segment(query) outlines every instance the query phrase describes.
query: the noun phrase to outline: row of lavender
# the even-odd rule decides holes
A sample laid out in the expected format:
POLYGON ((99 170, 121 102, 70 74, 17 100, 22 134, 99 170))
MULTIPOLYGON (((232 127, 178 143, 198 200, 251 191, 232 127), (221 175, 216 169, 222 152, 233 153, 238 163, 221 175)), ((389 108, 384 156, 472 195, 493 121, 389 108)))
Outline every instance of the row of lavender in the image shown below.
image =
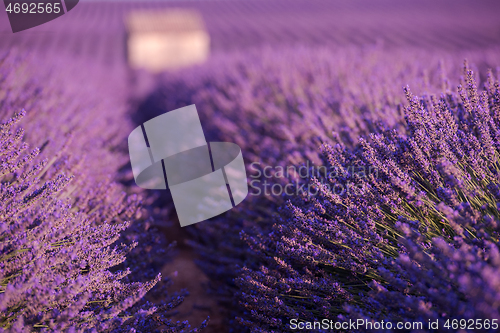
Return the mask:
POLYGON ((163 263, 169 247, 164 238, 153 226, 137 195, 128 195, 116 179, 125 181, 131 177, 124 167, 128 162, 124 143, 132 125, 128 119, 123 86, 116 82, 110 83, 103 69, 60 57, 56 61, 14 52, 1 52, 0 57, 0 170, 0 332, 65 331, 72 332, 151 331, 160 326, 173 332, 188 328, 188 323, 174 323, 164 315, 182 301, 182 295, 167 296, 168 279, 160 282, 159 267, 152 266, 159 255, 163 263), (163 297, 161 307, 140 300, 156 284, 156 292, 161 292, 163 297), (153 254, 146 250, 153 244, 160 244, 164 250, 153 254))
POLYGON ((499 287, 493 276, 498 273, 498 218, 497 203, 499 128, 499 83, 486 71, 500 63, 497 49, 481 52, 431 53, 410 49, 388 51, 382 48, 342 49, 291 48, 279 51, 269 49, 238 54, 222 55, 199 67, 164 75, 157 90, 141 105, 138 116, 148 119, 160 113, 193 103, 197 104, 208 141, 231 141, 242 146, 252 187, 246 201, 225 216, 189 227, 201 259, 199 264, 212 279, 212 289, 225 306, 228 322, 235 332, 250 327, 253 332, 288 331, 291 318, 308 321, 325 318, 335 320, 363 318, 398 321, 473 318, 498 318, 499 287), (281 170, 308 162, 312 167, 305 177, 284 177, 281 170), (264 181, 284 187, 290 182, 294 189, 309 189, 313 191, 264 192, 264 181), (318 166, 337 171, 334 176, 314 173, 318 166), (474 64, 475 76, 468 67, 464 75, 463 59, 467 57, 474 64), (334 191, 336 185, 353 184, 353 191, 334 191), (401 88, 407 85, 424 98, 420 100, 401 88), (478 92, 475 81, 485 85, 486 91, 478 92), (459 83, 463 86, 459 92, 455 88, 459 83))
POLYGON ((306 44, 338 46, 372 44, 381 42, 389 46, 400 46, 411 45, 429 49, 437 48, 444 49, 476 48, 485 47, 499 42, 500 24, 497 19, 500 7, 497 1, 482 1, 478 4, 467 1, 446 1, 402 2, 391 0, 379 1, 376 5, 366 0, 349 1, 263 1, 259 0, 243 1, 224 0, 220 1, 159 1, 137 2, 130 1, 82 2, 69 13, 53 21, 26 31, 11 34, 6 15, 0 15, 0 46, 5 48, 13 46, 35 49, 38 53, 54 52, 93 58, 110 66, 123 64, 125 57, 124 37, 125 33, 123 21, 126 14, 132 10, 170 8, 193 8, 202 14, 211 38, 211 45, 213 52, 232 50, 267 44, 278 45, 306 44))

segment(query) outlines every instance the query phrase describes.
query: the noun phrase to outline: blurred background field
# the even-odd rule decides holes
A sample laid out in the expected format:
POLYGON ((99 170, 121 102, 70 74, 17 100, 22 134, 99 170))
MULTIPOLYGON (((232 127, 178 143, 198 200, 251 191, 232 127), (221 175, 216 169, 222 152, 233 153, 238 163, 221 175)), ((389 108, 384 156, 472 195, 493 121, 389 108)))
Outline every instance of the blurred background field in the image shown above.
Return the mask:
MULTIPOLYGON (((419 93, 440 91, 440 69, 456 85, 465 56, 478 70, 478 77, 484 82, 487 67, 500 65, 500 2, 455 0, 432 1, 360 0, 348 1, 256 0, 158 1, 82 1, 76 8, 62 17, 32 29, 12 34, 5 14, 0 15, 0 53, 11 50, 37 59, 26 75, 47 78, 46 66, 77 90, 92 86, 107 107, 106 121, 113 122, 113 117, 127 118, 115 140, 126 142, 126 131, 159 114, 192 103, 196 103, 208 139, 235 142, 241 146, 247 162, 292 163, 317 158, 317 135, 332 140, 331 131, 335 130, 347 143, 356 144, 357 137, 376 130, 376 121, 383 119, 396 129, 404 117, 396 106, 406 101, 401 87, 408 84, 419 93), (158 57, 173 43, 169 57, 179 57, 161 71, 162 60, 150 66, 131 65, 129 43, 131 30, 158 30, 154 28, 126 28, 131 14, 169 12, 176 14, 190 12, 200 16, 202 22, 183 28, 166 25, 158 29, 174 36, 179 29, 191 29, 205 32, 194 37, 194 45, 181 50, 175 48, 183 43, 168 37, 154 51, 158 57), (80 75, 64 74, 76 70, 80 75), (209 37, 205 46, 204 34, 209 37)), ((270 232, 266 225, 280 203, 277 199, 265 209, 260 199, 252 199, 236 213, 189 228, 179 229, 168 194, 143 191, 134 187, 129 168, 126 164, 116 171, 115 177, 131 194, 136 193, 146 197, 142 213, 167 240, 153 238, 137 249, 129 266, 137 279, 150 278, 160 271, 174 282, 168 291, 188 290, 190 294, 176 311, 167 312, 175 320, 188 320, 196 327, 209 315, 211 319, 206 332, 240 331, 234 317, 247 315, 232 298, 239 292, 234 283, 237 273, 233 267, 249 263, 250 268, 255 259, 239 240, 239 231, 254 232, 270 232), (164 253, 167 242, 177 241, 177 255, 169 259, 156 255, 140 264, 141 251, 164 253), (264 212, 240 213, 252 205, 264 212)), ((161 305, 162 293, 151 295, 149 300, 161 305)))
POLYGON ((125 30, 124 21, 126 14, 136 10, 151 10, 175 8, 196 9, 203 18, 211 41, 210 46, 212 53, 243 49, 265 44, 277 47, 293 44, 307 44, 326 45, 336 48, 348 45, 361 45, 381 43, 389 47, 410 45, 427 49, 438 48, 450 50, 487 47, 499 43, 500 25, 498 15, 500 4, 491 0, 474 3, 465 0, 451 1, 407 1, 383 0, 374 2, 365 0, 343 1, 265 1, 255 0, 239 1, 235 0, 203 1, 109 1, 103 2, 82 0, 77 11, 72 11, 59 19, 20 33, 12 34, 5 15, 0 18, 0 47, 5 48, 15 46, 36 50, 40 53, 65 53, 110 65, 123 65, 125 44, 125 30))

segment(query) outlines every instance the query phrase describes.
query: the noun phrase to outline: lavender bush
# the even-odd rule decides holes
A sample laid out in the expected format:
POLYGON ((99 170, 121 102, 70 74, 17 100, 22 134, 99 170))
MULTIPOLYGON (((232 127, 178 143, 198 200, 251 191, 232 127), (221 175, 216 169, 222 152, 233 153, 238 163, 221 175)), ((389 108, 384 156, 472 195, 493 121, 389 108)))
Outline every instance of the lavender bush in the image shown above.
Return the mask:
MULTIPOLYGON (((288 331, 289 320, 296 317, 306 322, 328 318, 337 321, 360 318, 381 321, 440 321, 440 331, 446 331, 446 320, 480 318, 499 319, 500 285, 497 277, 500 269, 498 194, 499 175, 498 171, 500 115, 500 86, 490 71, 484 91, 479 92, 472 71, 466 65, 465 80, 458 88, 458 95, 447 90, 439 97, 428 95, 418 99, 405 89, 409 106, 405 107, 406 134, 390 129, 361 140, 359 146, 349 150, 340 140, 336 145, 323 144, 323 162, 331 171, 338 167, 341 176, 310 179, 317 193, 308 193, 288 199, 270 233, 259 237, 242 234, 250 246, 265 261, 259 270, 243 268, 238 284, 242 290, 243 305, 251 312, 251 320, 241 320, 256 332, 273 330, 288 331), (334 185, 348 180, 356 183, 351 192, 335 193, 334 185), (359 172, 371 166, 378 172, 367 174, 359 172)), ((497 331, 489 326, 486 331, 497 331)))
MULTIPOLYGON (((98 86, 99 68, 89 69, 84 76, 78 65, 62 58, 57 63, 12 52, 0 56, 0 108, 2 118, 7 119, 0 127, 1 226, 0 233, 0 330, 12 332, 53 331, 59 332, 152 331, 178 332, 188 328, 188 323, 175 323, 165 317, 166 313, 182 301, 182 296, 163 294, 163 306, 157 307, 140 300, 161 278, 158 273, 141 283, 130 280, 131 270, 122 266, 127 254, 138 244, 134 241, 118 242, 121 232, 135 219, 134 230, 144 231, 143 225, 148 223, 141 215, 139 195, 126 195, 123 187, 112 180, 128 161, 126 155, 120 153, 120 147, 130 128, 126 115, 127 109, 119 89, 115 91, 108 85, 98 86), (9 119, 9 115, 25 108, 30 112, 21 111, 9 119), (18 125, 21 119, 27 134, 18 125)), ((145 239, 140 232, 132 238, 145 239)), ((143 254, 143 261, 147 263, 148 254, 143 254)))
MULTIPOLYGON (((286 321, 292 317, 310 318, 436 318, 437 309, 448 307, 460 316, 492 316, 496 286, 484 284, 485 276, 492 273, 495 250, 476 252, 489 246, 473 239, 494 238, 494 226, 460 229, 462 208, 454 204, 473 203, 468 221, 496 213, 490 206, 496 182, 478 183, 474 174, 465 190, 445 183, 451 165, 433 148, 415 156, 406 156, 426 145, 416 139, 421 135, 404 121, 405 113, 413 124, 428 122, 398 107, 405 100, 399 86, 409 84, 417 94, 447 91, 445 76, 455 83, 457 59, 464 58, 463 48, 480 48, 498 44, 498 4, 493 1, 475 4, 449 2, 404 3, 391 1, 375 6, 369 1, 348 2, 264 1, 214 3, 146 2, 140 4, 111 2, 80 4, 78 10, 24 34, 2 35, 0 45, 6 49, 16 46, 36 50, 38 59, 23 60, 15 57, 0 58, 0 119, 5 120, 2 190, 2 224, 15 226, 0 230, 5 240, 0 280, 1 327, 5 330, 176 331, 187 329, 188 323, 173 323, 171 311, 185 296, 167 294, 168 279, 159 281, 157 274, 171 251, 158 219, 173 212, 148 191, 146 200, 133 184, 123 143, 131 128, 124 103, 128 94, 141 95, 137 86, 126 86, 123 38, 123 16, 130 10, 145 8, 189 7, 198 9, 206 19, 213 53, 263 44, 287 46, 284 51, 258 50, 238 54, 216 55, 208 64, 189 70, 166 74, 158 90, 141 107, 137 123, 169 110, 195 103, 201 112, 208 139, 238 142, 248 164, 259 161, 260 167, 298 165, 306 160, 340 169, 345 176, 306 182, 315 185, 356 181, 365 192, 338 199, 325 191, 314 197, 291 198, 261 195, 249 197, 245 203, 222 217, 189 228, 200 257, 199 265, 211 276, 211 289, 226 308, 231 327, 238 332, 245 330, 238 322, 256 331, 287 330, 286 321), (347 170, 354 165, 396 168, 366 180, 347 170), (365 45, 380 42, 391 51, 368 48, 338 49, 347 45, 365 45), (435 272, 423 285, 415 284, 411 275, 421 276, 423 272, 435 272), (294 48, 295 43, 329 46, 334 50, 294 48), (489 288, 492 299, 481 302, 477 285, 489 288), (26 133, 18 132, 18 117, 7 120, 24 108, 30 112, 20 114, 26 133), (450 259, 468 276, 459 276, 446 266, 450 259), (406 191, 416 184, 423 188, 415 200, 406 191), (415 159, 428 174, 404 164, 415 159), (475 201, 473 185, 487 194, 475 201), (156 282, 155 288, 142 301, 137 300, 156 282), (437 52, 433 54, 412 49, 410 45, 437 52), (46 60, 64 54, 74 59, 46 60), (396 307, 389 300, 399 300, 406 305, 396 307), (429 231, 417 227, 430 221, 429 231), (333 235, 346 243, 331 243, 333 235), (337 225, 341 220, 355 229, 337 225), (349 241, 362 235, 358 245, 349 241), (359 136, 374 136, 360 143, 359 136), (468 255, 461 261, 453 256, 468 255), (447 243, 433 240, 441 236, 447 243), (280 216, 273 216, 281 205, 280 216), (477 262, 471 271, 470 260, 477 262), (452 55, 440 51, 458 51, 452 55)), ((460 115, 454 120, 462 132, 467 133, 466 122, 472 122, 464 102, 452 94, 446 107, 460 115)), ((499 63, 497 50, 467 54, 484 74, 484 67, 499 63)), ((423 108, 435 116, 433 99, 424 97, 423 108)), ((464 176, 472 172, 462 165, 455 165, 464 176)), ((0 24, 8 32, 5 19, 0 24)))
MULTIPOLYGON (((257 52, 216 57, 205 65, 189 70, 166 74, 162 79, 159 88, 140 106, 137 123, 160 113, 193 103, 198 107, 208 139, 236 142, 242 147, 247 166, 258 161, 260 166, 298 166, 306 160, 325 165, 325 152, 321 154, 318 147, 327 143, 334 148, 338 140, 353 154, 361 150, 359 137, 375 133, 382 134, 394 129, 403 136, 411 134, 405 122, 405 111, 398 106, 406 101, 399 87, 409 83, 417 93, 436 93, 449 90, 450 82, 458 82, 461 64, 459 60, 466 56, 473 60, 480 72, 497 63, 495 51, 463 52, 452 55, 436 52, 432 54, 410 49, 387 51, 381 48, 374 48, 337 50, 297 48, 277 51, 266 49, 257 52)), ((228 311, 227 317, 234 331, 245 330, 232 320, 238 316, 243 324, 250 318, 256 322, 276 318, 290 318, 291 311, 286 316, 273 302, 267 303, 278 291, 259 280, 274 272, 278 264, 267 262, 273 258, 288 263, 287 258, 302 255, 294 248, 297 254, 283 253, 276 243, 283 235, 272 226, 276 223, 274 215, 280 205, 284 205, 284 197, 258 195, 251 195, 238 207, 224 216, 189 228, 194 238, 192 245, 198 249, 201 257, 199 264, 212 278, 212 290, 228 311), (243 307, 239 307, 239 300, 233 296, 242 290, 243 307), (275 316, 270 315, 272 306, 278 311, 275 316), (234 282, 240 274, 237 287, 234 282)), ((335 298, 336 289, 331 286, 321 291, 301 286, 305 293, 316 299, 335 298)), ((284 208, 278 224, 284 229, 291 224, 288 209, 284 208)), ((307 317, 320 316, 312 304, 307 317)), ((312 274, 321 274, 323 267, 318 262, 312 274)), ((347 298, 340 298, 336 305, 340 309, 347 298)), ((287 295, 282 298, 294 300, 303 296, 287 295)), ((255 177, 255 168, 248 168, 248 174, 255 177)), ((309 228, 310 232, 322 234, 320 229, 309 228)), ((305 261, 294 261, 297 270, 305 261)), ((284 180, 274 177, 271 181, 278 182, 284 180)), ((270 320, 263 327, 272 327, 270 320)), ((280 328, 286 330, 284 320, 280 328)), ((357 221, 353 212, 353 221, 357 221)))

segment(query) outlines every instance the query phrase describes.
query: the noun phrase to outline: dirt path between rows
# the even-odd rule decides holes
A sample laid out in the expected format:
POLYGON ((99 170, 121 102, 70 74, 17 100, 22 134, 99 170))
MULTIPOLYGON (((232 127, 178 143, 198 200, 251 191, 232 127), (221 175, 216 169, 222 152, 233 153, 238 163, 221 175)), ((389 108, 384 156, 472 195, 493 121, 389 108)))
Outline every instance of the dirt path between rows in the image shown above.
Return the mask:
POLYGON ((180 312, 174 316, 175 320, 188 320, 192 327, 197 327, 210 315, 210 320, 208 326, 202 331, 205 333, 221 333, 228 332, 228 328, 223 326, 223 320, 220 307, 213 295, 208 294, 206 286, 209 282, 208 276, 195 264, 197 256, 193 249, 185 243, 189 236, 186 231, 182 229, 176 220, 175 225, 165 230, 166 235, 169 240, 177 242, 177 249, 178 253, 173 257, 171 261, 162 268, 162 275, 170 277, 174 283, 170 289, 174 292, 183 289, 187 289, 189 294, 178 308, 175 308, 180 312))

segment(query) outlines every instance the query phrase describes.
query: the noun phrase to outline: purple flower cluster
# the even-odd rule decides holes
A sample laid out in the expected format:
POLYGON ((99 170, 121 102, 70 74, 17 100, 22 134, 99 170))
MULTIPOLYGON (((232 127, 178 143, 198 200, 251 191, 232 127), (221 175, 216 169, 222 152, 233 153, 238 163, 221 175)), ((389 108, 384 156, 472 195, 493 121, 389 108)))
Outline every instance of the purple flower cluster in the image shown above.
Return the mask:
MULTIPOLYGON (((138 245, 136 241, 151 240, 165 243, 161 236, 153 236, 144 225, 150 223, 142 216, 141 199, 137 194, 128 195, 125 188, 113 179, 126 178, 129 171, 119 173, 128 162, 127 156, 120 151, 130 128, 121 87, 112 86, 99 79, 103 76, 95 66, 82 74, 80 62, 60 57, 56 63, 46 58, 34 58, 27 55, 13 52, 0 55, 0 114, 4 121, 0 126, 0 239, 0 331, 11 332, 54 331, 59 332, 162 331, 175 332, 189 328, 189 324, 172 322, 164 315, 182 301, 182 296, 169 296, 163 288, 162 305, 157 307, 140 299, 160 281, 159 267, 143 282, 132 282, 140 273, 149 273, 150 269, 134 273, 123 265, 127 255, 138 245), (136 233, 120 239, 121 233, 135 220, 131 227, 136 233)), ((143 267, 147 265, 152 256, 141 252, 143 267)), ((137 253, 128 259, 128 264, 137 261, 137 253)), ((139 245, 147 248, 148 243, 139 245)))
MULTIPOLYGON (((298 166, 307 161, 340 171, 334 179, 311 179, 306 182, 319 192, 313 196, 249 196, 244 203, 222 217, 189 228, 201 258, 199 264, 211 278, 211 288, 226 307, 230 325, 242 324, 251 327, 254 331, 287 330, 287 320, 294 318, 305 320, 328 318, 366 317, 373 319, 396 316, 402 306, 391 304, 392 312, 383 311, 393 299, 388 293, 398 291, 414 303, 426 298, 403 283, 412 285, 411 274, 399 262, 399 255, 421 255, 409 242, 428 255, 437 257, 438 247, 432 245, 439 236, 456 249, 454 237, 461 234, 452 228, 453 218, 438 222, 445 204, 453 211, 460 208, 451 204, 468 202, 463 193, 456 195, 451 174, 457 173, 458 161, 485 172, 493 168, 483 166, 489 159, 460 160, 484 149, 493 157, 493 150, 470 137, 471 128, 476 138, 489 137, 491 142, 496 142, 496 127, 479 129, 480 109, 494 119, 499 107, 492 78, 485 96, 473 98, 473 87, 460 97, 451 92, 450 82, 460 82, 461 60, 466 56, 475 63, 480 73, 497 63, 495 51, 432 54, 410 49, 388 51, 376 48, 332 50, 309 48, 297 48, 275 51, 269 49, 217 57, 205 65, 189 70, 166 74, 161 80, 158 88, 140 107, 138 117, 150 118, 157 114, 193 103, 197 104, 208 139, 236 142, 241 147, 248 167, 253 161, 265 166, 298 166), (453 159, 441 152, 453 127, 461 145, 468 145, 453 159), (360 191, 341 195, 329 191, 336 183, 354 182, 360 191), (408 84, 418 93, 427 96, 420 102, 408 92, 406 98, 400 87, 408 84), (424 243, 405 235, 416 226, 425 238, 424 243), (378 171, 361 177, 353 171, 360 169, 378 171), (432 96, 444 90, 443 101, 432 96), (411 103, 409 108, 400 107, 408 98, 411 103), (435 140, 426 131, 439 133, 435 140)), ((430 306, 437 300, 427 298, 429 313, 466 317, 465 312, 441 311, 430 306)), ((477 304, 451 288, 449 292, 464 301, 458 307, 474 308, 477 304)), ((435 318, 417 311, 408 310, 401 318, 435 318)), ((462 85, 467 88, 474 83, 469 73, 462 85)), ((456 283, 442 278, 438 289, 456 283)), ((496 203, 491 201, 487 211, 495 211, 496 203)), ((483 237, 482 231, 472 231, 477 239, 483 237)), ((458 150, 457 143, 447 143, 458 150)), ((493 125, 489 119, 480 121, 493 125)), ((245 328, 234 326, 237 332, 245 328)))
MULTIPOLYGON (((174 322, 175 308, 188 293, 170 294, 171 281, 158 275, 171 255, 164 220, 173 220, 174 211, 161 194, 138 189, 133 182, 125 146, 130 129, 155 116, 192 103, 198 106, 208 141, 230 141, 240 145, 248 167, 255 161, 260 168, 302 167, 305 162, 334 169, 336 176, 296 179, 266 176, 249 167, 248 174, 254 179, 313 189, 315 194, 251 195, 238 207, 220 217, 186 228, 200 257, 199 265, 210 278, 210 289, 217 298, 233 331, 289 331, 288 320, 351 319, 417 321, 459 319, 498 317, 498 229, 500 186, 497 174, 500 128, 498 82, 485 70, 498 64, 498 49, 486 49, 498 43, 498 3, 492 0, 473 5, 454 1, 407 3, 391 0, 375 5, 367 0, 351 2, 333 1, 282 1, 206 2, 81 3, 75 11, 26 32, 1 35, 0 48, 19 47, 23 54, 0 55, 0 209, 0 331, 178 332, 190 329, 188 322, 174 322), (173 7, 196 8, 204 18, 211 40, 211 59, 204 65, 163 75, 151 96, 132 115, 127 100, 141 100, 153 81, 145 72, 126 71, 123 16, 135 9, 159 10, 173 7), (475 65, 476 78, 467 66, 464 76, 459 78, 461 60, 468 57, 475 65), (347 183, 354 191, 338 193, 333 189, 347 183), (449 82, 460 82, 463 88, 455 94, 449 82), (478 92, 476 82, 486 83, 484 92, 478 92), (399 87, 408 85, 413 89, 404 95, 399 87), (36 57, 23 53, 35 50, 36 57), (376 170, 362 175, 359 170, 376 170)), ((7 20, 2 20, 0 30, 9 31, 7 20)))
MULTIPOLYGON (((316 178, 308 180, 316 186, 317 194, 290 198, 277 217, 270 234, 255 236, 243 235, 250 247, 261 255, 264 262, 259 269, 243 269, 237 283, 241 289, 243 305, 250 311, 252 319, 241 319, 256 332, 271 330, 287 331, 290 318, 307 321, 361 319, 370 321, 411 322, 439 321, 439 331, 446 331, 446 320, 467 320, 472 318, 499 319, 500 286, 498 278, 500 271, 498 192, 500 177, 498 163, 500 148, 500 85, 490 71, 483 91, 478 90, 473 73, 466 63, 464 78, 456 94, 449 89, 438 96, 426 95, 418 100, 406 87, 405 92, 409 105, 405 107, 406 133, 392 129, 372 134, 357 147, 349 149, 339 141, 334 145, 323 144, 323 163, 329 167, 351 165, 375 167, 379 173, 357 178, 344 168, 344 176, 354 178, 359 184, 354 192, 337 195, 316 178)), ((343 180, 330 178, 323 181, 333 183, 343 180)), ((497 331, 490 325, 485 331, 497 331)))

